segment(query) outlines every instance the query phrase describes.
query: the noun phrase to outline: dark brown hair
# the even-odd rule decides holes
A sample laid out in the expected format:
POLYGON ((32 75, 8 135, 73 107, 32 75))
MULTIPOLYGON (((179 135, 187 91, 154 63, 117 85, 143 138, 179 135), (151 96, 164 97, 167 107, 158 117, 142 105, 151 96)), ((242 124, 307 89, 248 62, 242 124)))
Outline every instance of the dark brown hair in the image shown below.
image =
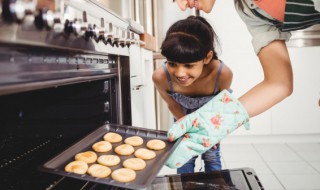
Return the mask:
POLYGON ((178 21, 171 26, 168 30, 165 38, 162 44, 161 49, 161 54, 168 60, 181 63, 186 63, 195 62, 204 59, 207 55, 209 51, 213 51, 213 59, 218 59, 217 53, 215 51, 216 46, 219 44, 218 39, 213 29, 209 23, 202 17, 198 16, 189 16, 188 18, 178 21))

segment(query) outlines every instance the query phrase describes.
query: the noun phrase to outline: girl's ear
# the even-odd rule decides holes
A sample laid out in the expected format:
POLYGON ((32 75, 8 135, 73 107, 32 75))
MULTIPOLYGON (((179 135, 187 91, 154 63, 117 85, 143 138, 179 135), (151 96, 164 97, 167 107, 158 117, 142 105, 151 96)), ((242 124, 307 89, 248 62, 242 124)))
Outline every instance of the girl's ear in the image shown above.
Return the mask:
POLYGON ((212 50, 208 52, 206 57, 204 59, 204 64, 209 64, 213 57, 213 51, 212 50))

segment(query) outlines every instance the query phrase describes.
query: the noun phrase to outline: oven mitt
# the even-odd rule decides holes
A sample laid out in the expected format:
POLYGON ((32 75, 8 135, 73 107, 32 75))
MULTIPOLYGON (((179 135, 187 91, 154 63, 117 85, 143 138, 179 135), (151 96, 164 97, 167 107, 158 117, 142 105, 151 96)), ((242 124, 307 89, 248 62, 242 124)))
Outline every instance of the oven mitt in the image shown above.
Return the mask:
POLYGON ((194 112, 185 116, 174 123, 168 131, 168 137, 169 141, 173 141, 184 135, 183 138, 178 146, 169 158, 166 165, 171 168, 178 168, 182 166, 193 157, 204 153, 211 148, 229 134, 242 125, 248 130, 249 128, 249 116, 245 109, 237 99, 226 90, 223 90, 206 104, 194 112))

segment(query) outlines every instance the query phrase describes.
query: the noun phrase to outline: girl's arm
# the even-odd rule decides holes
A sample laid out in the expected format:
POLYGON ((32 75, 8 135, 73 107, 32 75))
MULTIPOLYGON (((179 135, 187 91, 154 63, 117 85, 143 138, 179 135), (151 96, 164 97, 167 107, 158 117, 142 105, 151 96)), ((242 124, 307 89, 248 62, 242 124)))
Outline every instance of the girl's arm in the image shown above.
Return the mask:
POLYGON ((274 105, 281 101, 292 93, 293 89, 293 76, 291 64, 285 41, 281 40, 277 40, 272 42, 268 45, 261 49, 258 55, 264 72, 264 80, 250 90, 242 96, 239 99, 247 111, 250 117, 255 116, 265 111, 270 108, 274 105))
POLYGON ((169 88, 166 75, 162 68, 160 68, 154 71, 152 78, 156 88, 158 91, 163 100, 167 103, 168 108, 175 118, 178 119, 184 116, 186 116, 185 115, 181 107, 173 98, 169 96, 167 92, 169 88))

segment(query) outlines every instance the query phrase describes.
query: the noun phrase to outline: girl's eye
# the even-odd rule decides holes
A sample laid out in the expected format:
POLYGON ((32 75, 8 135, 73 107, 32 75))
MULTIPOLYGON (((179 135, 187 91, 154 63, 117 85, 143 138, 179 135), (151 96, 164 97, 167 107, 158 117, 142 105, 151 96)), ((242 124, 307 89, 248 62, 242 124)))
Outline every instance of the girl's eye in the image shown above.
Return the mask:
POLYGON ((167 62, 170 67, 172 67, 176 66, 176 64, 172 62, 167 62))
POLYGON ((192 68, 194 66, 192 65, 188 65, 188 64, 184 66, 187 68, 192 68))

